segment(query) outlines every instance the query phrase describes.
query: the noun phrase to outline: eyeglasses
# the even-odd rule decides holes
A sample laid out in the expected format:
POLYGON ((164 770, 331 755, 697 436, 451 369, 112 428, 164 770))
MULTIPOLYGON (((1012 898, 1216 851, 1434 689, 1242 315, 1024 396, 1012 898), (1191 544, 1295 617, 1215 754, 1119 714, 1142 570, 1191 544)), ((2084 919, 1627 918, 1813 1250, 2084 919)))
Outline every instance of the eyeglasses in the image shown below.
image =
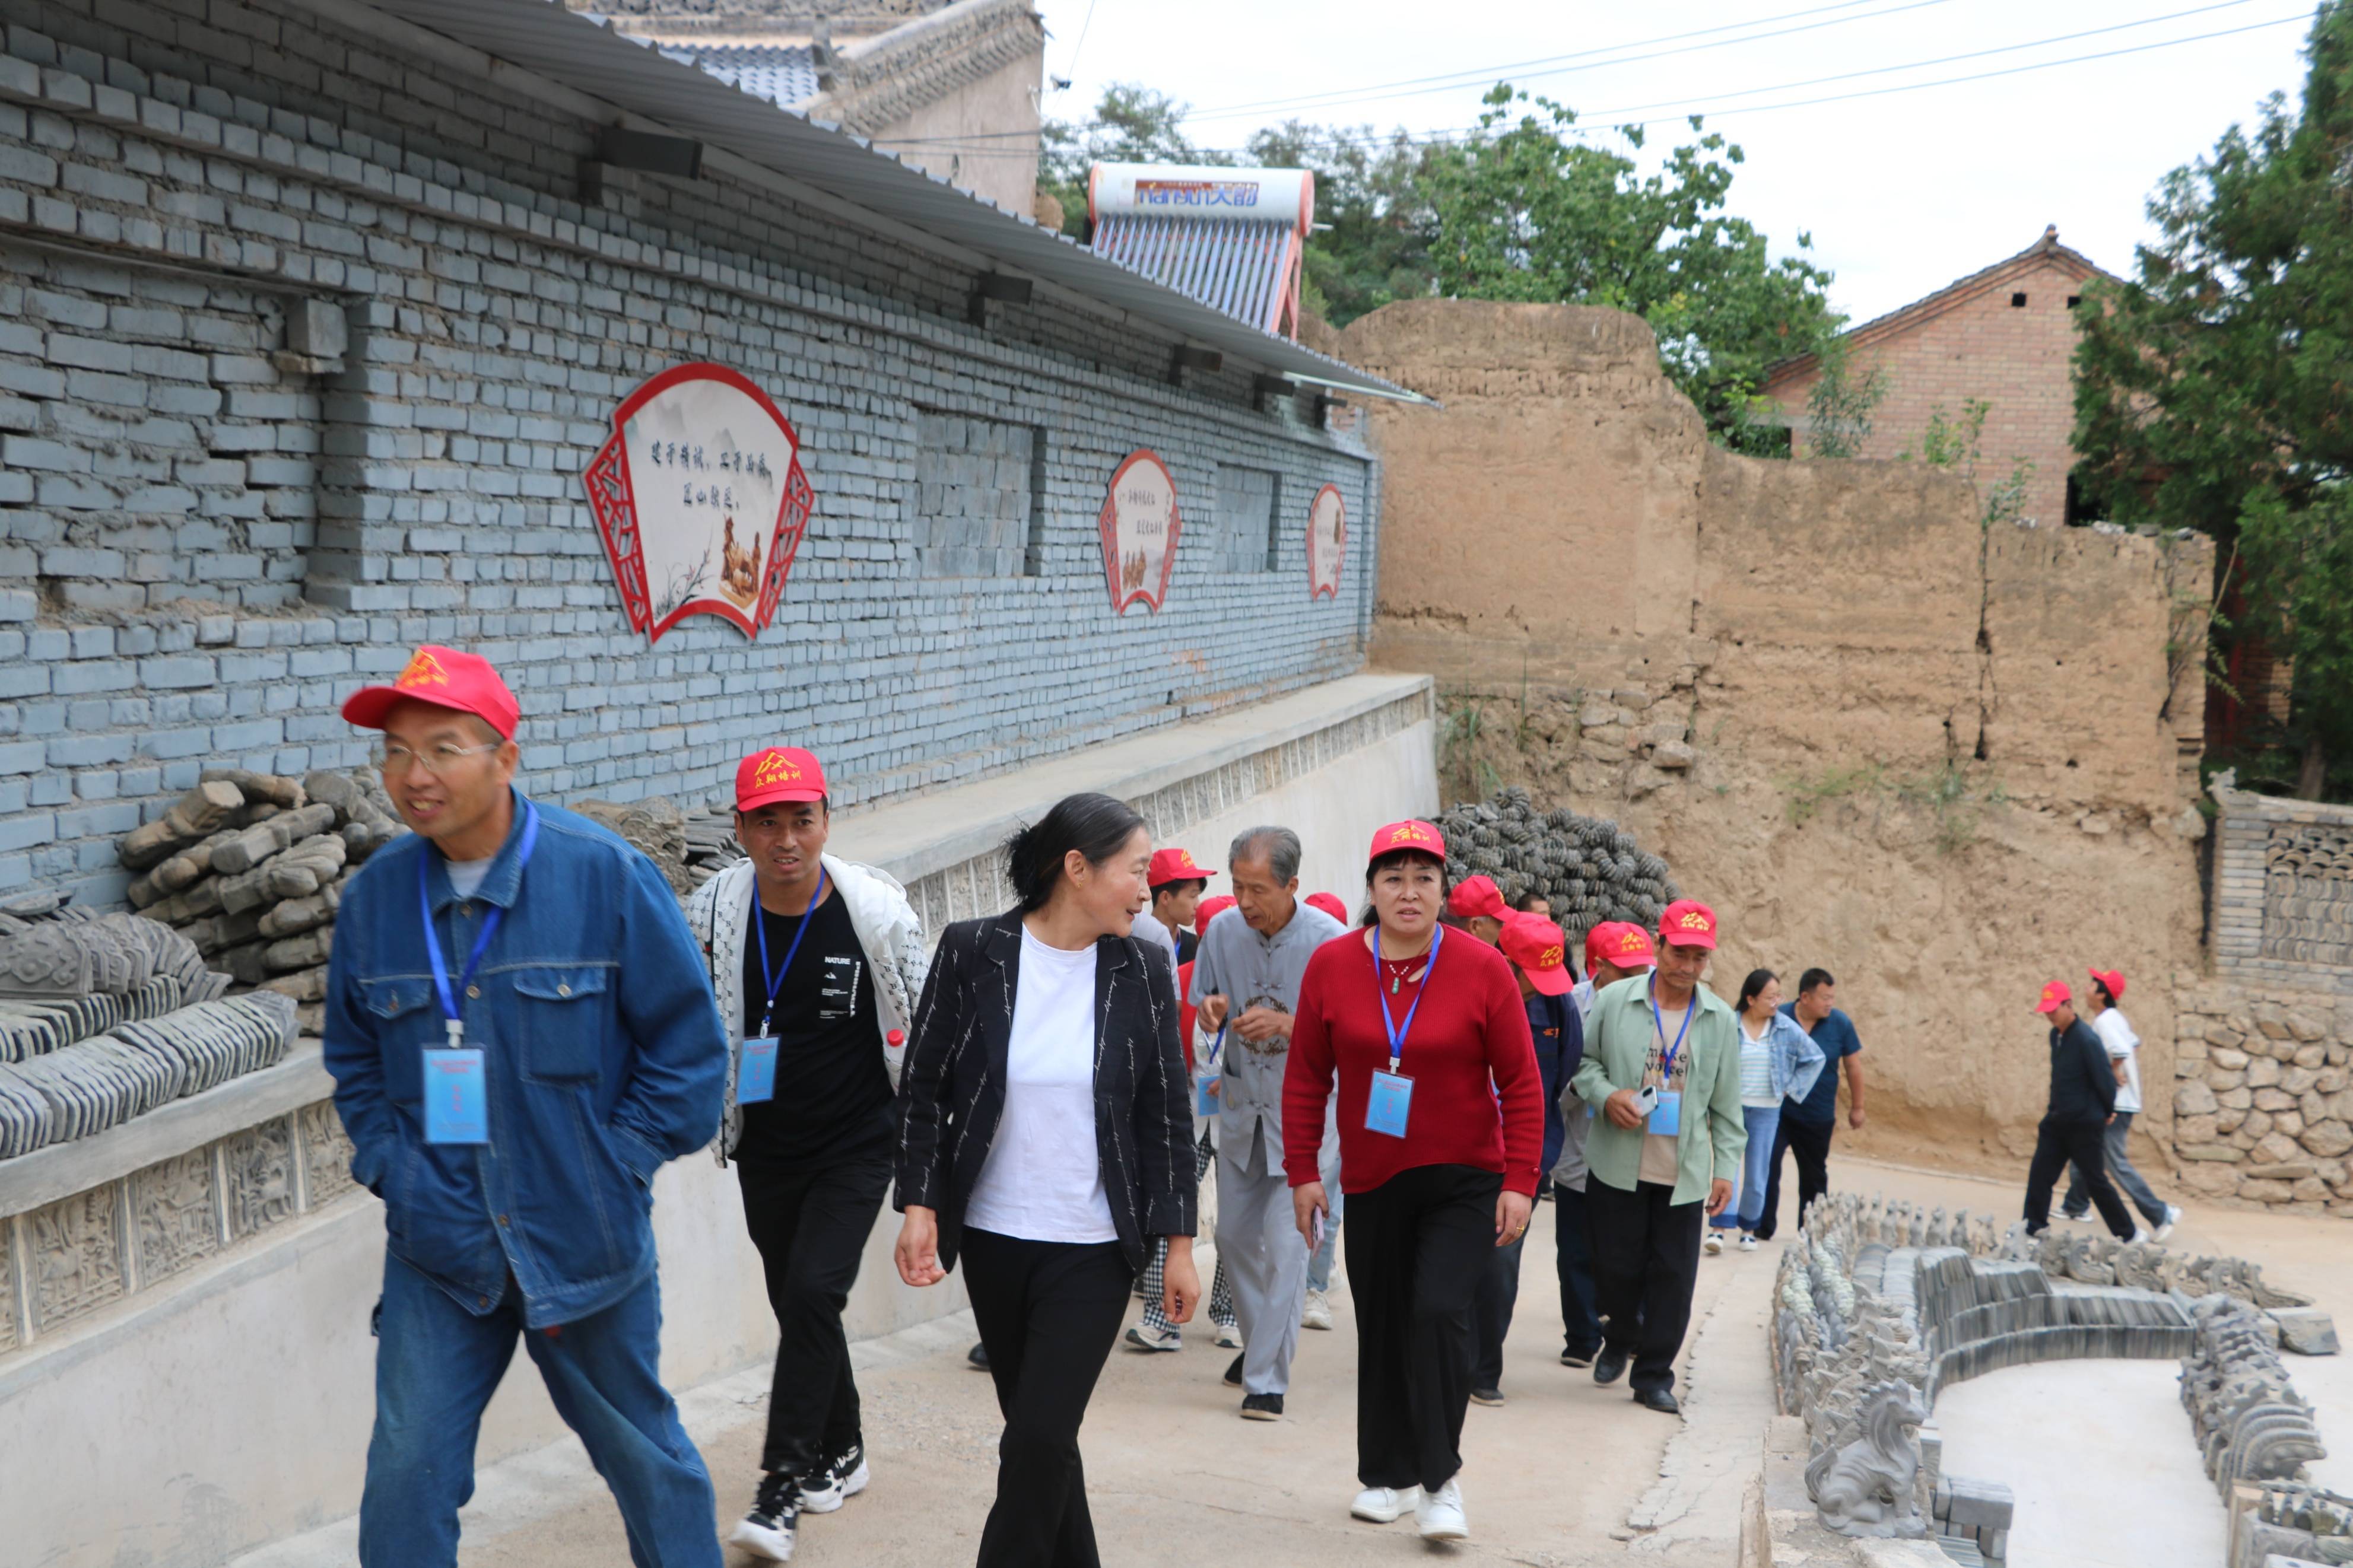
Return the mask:
POLYGON ((501 742, 463 746, 445 742, 432 745, 420 752, 396 743, 381 743, 374 749, 373 762, 386 776, 406 773, 413 765, 419 765, 429 774, 440 777, 468 756, 499 750, 501 742))

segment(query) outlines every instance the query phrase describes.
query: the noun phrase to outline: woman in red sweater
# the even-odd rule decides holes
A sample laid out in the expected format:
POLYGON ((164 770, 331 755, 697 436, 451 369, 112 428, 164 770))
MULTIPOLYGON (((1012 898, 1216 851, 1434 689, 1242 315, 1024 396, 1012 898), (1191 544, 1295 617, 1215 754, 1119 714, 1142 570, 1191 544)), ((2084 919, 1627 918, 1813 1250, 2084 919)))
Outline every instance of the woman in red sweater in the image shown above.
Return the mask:
MULTIPOLYGON (((1326 942, 1311 957, 1302 982, 1284 1083, 1284 1125, 1320 1126, 1336 1067, 1341 1161, 1348 1213, 1345 1260, 1356 1312, 1359 1349, 1357 1518, 1388 1523, 1411 1507, 1425 1539, 1463 1540, 1468 1532, 1457 1471, 1474 1347, 1472 1302, 1490 1249, 1516 1240, 1526 1227, 1537 1180, 1543 1126, 1541 1082, 1525 1009, 1510 965, 1496 950, 1459 931, 1449 941, 1438 923, 1446 893, 1443 839, 1430 824, 1409 820, 1379 830, 1371 847, 1366 879, 1373 911, 1366 929, 1326 942)), ((1301 1231, 1314 1250, 1329 1206, 1312 1143, 1303 1142, 1284 1156, 1301 1231)))

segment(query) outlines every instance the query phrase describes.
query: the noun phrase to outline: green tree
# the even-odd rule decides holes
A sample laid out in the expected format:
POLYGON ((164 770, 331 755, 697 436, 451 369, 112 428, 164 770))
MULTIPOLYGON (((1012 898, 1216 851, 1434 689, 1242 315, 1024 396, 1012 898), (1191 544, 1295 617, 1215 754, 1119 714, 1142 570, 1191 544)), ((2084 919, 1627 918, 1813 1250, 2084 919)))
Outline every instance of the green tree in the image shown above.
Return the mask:
POLYGON ((1315 232, 1310 236, 1304 268, 1307 304, 1336 328, 1398 299, 1428 296, 1434 283, 1429 252, 1437 229, 1423 175, 1429 153, 1400 129, 1383 138, 1369 126, 1330 130, 1293 121, 1255 132, 1249 144, 1250 160, 1260 167, 1307 167, 1315 174, 1315 232))
POLYGON ((2075 368, 2079 478, 2119 521, 2197 527, 2236 547, 2250 605, 2240 624, 2260 631, 2294 659, 2290 732, 2299 795, 2346 797, 2353 780, 2338 760, 2353 758, 2353 7, 2334 0, 2317 8, 2306 49, 2308 74, 2297 110, 2274 93, 2250 131, 2232 125, 2208 157, 2168 175, 2147 205, 2160 239, 2139 248, 2133 279, 2088 289, 2075 368))
POLYGON ((1873 427, 1876 411, 1889 389, 1883 366, 1874 359, 1865 370, 1856 372, 1846 339, 1834 337, 1826 342, 1817 354, 1818 374, 1807 398, 1807 457, 1852 458, 1860 457, 1873 427))
MULTIPOLYGON (((1778 435, 1756 422, 1756 397, 1769 363, 1825 348, 1843 322, 1826 299, 1831 275, 1800 254, 1772 260, 1763 233, 1724 209, 1743 151, 1691 118, 1695 141, 1672 150, 1659 171, 1644 176, 1631 157, 1577 139, 1571 108, 1499 85, 1486 95, 1478 131, 1462 143, 1434 150, 1425 172, 1438 233, 1431 255, 1438 290, 1459 297, 1602 305, 1641 314, 1654 327, 1666 374, 1694 400, 1715 438, 1740 448, 1771 450, 1778 435)), ((1621 132, 1636 151, 1643 144, 1639 127, 1621 132)), ((1799 234, 1798 251, 1810 249, 1810 237, 1799 234)))
POLYGON ((1088 172, 1094 162, 1229 164, 1234 159, 1223 151, 1197 148, 1181 128, 1190 106, 1138 84, 1116 83, 1108 86, 1089 119, 1082 123, 1049 120, 1042 124, 1039 184, 1060 202, 1064 212, 1063 232, 1081 238, 1085 233, 1088 172))

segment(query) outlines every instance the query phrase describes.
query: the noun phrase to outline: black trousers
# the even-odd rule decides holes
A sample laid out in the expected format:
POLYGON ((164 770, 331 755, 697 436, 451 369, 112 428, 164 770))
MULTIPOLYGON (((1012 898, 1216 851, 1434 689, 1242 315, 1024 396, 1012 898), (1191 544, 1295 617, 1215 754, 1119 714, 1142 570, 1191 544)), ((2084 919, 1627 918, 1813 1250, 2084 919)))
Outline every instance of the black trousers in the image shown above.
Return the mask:
POLYGON ((1672 1185, 1641 1181, 1634 1192, 1620 1190, 1594 1176, 1588 1182, 1587 1199, 1591 1222, 1600 1313, 1606 1319, 1605 1349, 1631 1358, 1630 1389, 1672 1389, 1673 1363, 1687 1330, 1697 1274, 1704 1206, 1700 1201, 1674 1205, 1672 1185))
POLYGON ((1565 1333, 1564 1350, 1590 1357, 1602 1343, 1587 1194, 1555 1184, 1556 1267, 1565 1333))
POLYGON ((762 1256, 766 1291, 780 1329, 761 1465, 765 1471, 805 1475, 861 1441, 860 1408, 841 1316, 892 1175, 888 1156, 815 1168, 782 1166, 754 1159, 736 1163, 750 1237, 762 1256))
POLYGON ((1492 1247, 1474 1298, 1473 1313, 1475 1342, 1470 1385, 1473 1390, 1500 1389, 1503 1366, 1503 1349, 1513 1318, 1518 1291, 1524 1236, 1502 1248, 1492 1247))
POLYGON ((2104 1123, 2094 1121, 2057 1122, 2047 1117, 2039 1124, 2037 1144, 2030 1168, 2024 1211, 2028 1234, 2038 1234, 2048 1226, 2052 1193, 2059 1177, 2072 1163, 2111 1233, 2126 1241, 2136 1234, 2135 1223, 2105 1171, 2104 1123))
POLYGON ((1776 1133, 1761 1219, 1755 1232, 1760 1240, 1770 1240, 1776 1233, 1784 1152, 1794 1152, 1797 1158, 1799 1196, 1798 1223, 1802 1224, 1805 1209, 1828 1192, 1827 1163, 1836 1121, 1816 1124, 1798 1121, 1789 1114, 1786 1100, 1776 1133))
POLYGON ((1348 1194, 1343 1247, 1358 1329, 1357 1438, 1361 1485, 1398 1489, 1440 1487, 1461 1468, 1459 1445, 1468 1401, 1474 1349, 1472 1301, 1494 1250, 1494 1215, 1503 1178, 1496 1173, 1460 1164, 1409 1168, 1367 1192, 1348 1194))
POLYGON ((996 1497, 978 1547, 978 1568, 1098 1568, 1101 1563, 1085 1494, 1078 1435, 1092 1393, 1124 1320, 1134 1276, 1118 1242, 1079 1244, 1029 1240, 966 1227, 962 1243, 966 1286, 1005 1421, 996 1497))

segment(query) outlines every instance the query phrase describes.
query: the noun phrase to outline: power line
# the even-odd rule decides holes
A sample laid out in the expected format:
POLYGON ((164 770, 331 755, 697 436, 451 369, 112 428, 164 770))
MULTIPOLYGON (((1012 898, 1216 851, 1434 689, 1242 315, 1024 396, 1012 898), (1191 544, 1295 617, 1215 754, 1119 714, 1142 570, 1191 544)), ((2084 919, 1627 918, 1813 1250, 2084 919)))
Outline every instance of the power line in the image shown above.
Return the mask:
POLYGON ((1279 98, 1219 106, 1199 111, 1199 118, 1221 118, 1245 111, 1260 111, 1270 108, 1305 107, 1319 100, 1353 100, 1353 95, 1384 93, 1395 89, 1459 86, 1633 48, 1641 48, 1854 8, 1878 0, 1841 0, 1837 4, 1681 33, 1489 67, 1463 68, 1430 76, 1308 94, 1299 98, 1279 98))
POLYGON ((1088 7, 1083 18, 1082 27, 1073 47, 1073 53, 1066 64, 1065 76, 1075 78, 1076 67, 1090 28, 1096 0, 1089 0, 1088 7))
MULTIPOLYGON (((1641 121, 1614 122, 1607 129, 1624 130, 1682 122, 1694 113, 1713 118, 1727 115, 1752 114, 1875 98, 2002 78, 2064 66, 2110 59, 2309 21, 2309 13, 2301 12, 2270 20, 2144 44, 1921 82, 1826 95, 1776 103, 1714 108, 1712 100, 1680 109, 1677 112, 1641 121)), ((894 141, 886 145, 921 150, 957 150, 968 156, 1033 156, 1025 149, 971 146, 969 137, 961 142, 923 143, 894 141)), ((1444 145, 1492 132, 1473 126, 1403 136, 1408 144, 1422 146, 1444 145)), ((1306 139, 1303 146, 1328 148, 1346 144, 1355 139, 1343 135, 1306 139)), ((1247 146, 1198 149, 1204 153, 1232 154, 1249 152, 1247 146)), ((1596 121, 1624 110, 1594 110, 1596 121)), ((1928 61, 1887 69, 1910 68, 1939 62, 1928 61)))

